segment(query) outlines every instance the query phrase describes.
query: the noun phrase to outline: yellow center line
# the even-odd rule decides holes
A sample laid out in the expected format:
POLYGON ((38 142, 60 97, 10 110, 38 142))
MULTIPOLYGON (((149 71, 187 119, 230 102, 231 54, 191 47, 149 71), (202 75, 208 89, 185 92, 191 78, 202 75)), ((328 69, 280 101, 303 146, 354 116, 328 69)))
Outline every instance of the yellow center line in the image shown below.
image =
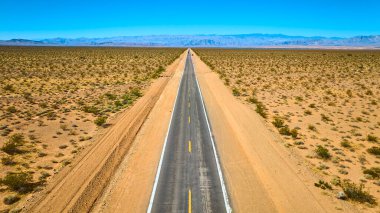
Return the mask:
POLYGON ((188 195, 188 212, 191 213, 192 211, 192 203, 191 198, 192 200, 191 195, 191 191, 189 188, 188 195))
POLYGON ((188 123, 190 123, 191 122, 190 115, 188 118, 188 123))
POLYGON ((190 140, 189 139, 188 148, 189 153, 193 152, 192 151, 192 144, 190 140))
POLYGON ((188 108, 190 108, 190 102, 188 102, 188 108))

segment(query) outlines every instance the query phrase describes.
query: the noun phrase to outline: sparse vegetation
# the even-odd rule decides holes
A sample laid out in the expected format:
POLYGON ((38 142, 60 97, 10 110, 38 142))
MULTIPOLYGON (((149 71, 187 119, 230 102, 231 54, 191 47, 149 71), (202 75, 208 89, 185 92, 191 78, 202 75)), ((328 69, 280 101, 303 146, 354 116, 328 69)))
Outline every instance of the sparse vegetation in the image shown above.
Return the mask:
MULTIPOLYGON (((185 49, 173 48, 117 48, 103 47, 99 48, 73 47, 0 47, 0 89, 1 93, 0 114, 0 176, 2 180, 2 186, 0 192, 0 199, 10 196, 15 192, 22 193, 27 191, 33 193, 36 186, 45 181, 50 175, 54 175, 64 166, 68 166, 76 154, 86 147, 91 144, 91 140, 99 130, 98 125, 106 127, 107 119, 113 118, 119 112, 133 105, 144 93, 145 89, 165 72, 167 66, 173 62, 185 49), (49 171, 49 173, 40 174, 44 171, 49 171), (41 182, 32 182, 37 179, 41 182)), ((4 205, 0 206, 1 212, 4 205)))
POLYGON ((32 175, 28 173, 24 172, 21 172, 17 173, 9 173, 2 179, 0 179, 0 184, 7 186, 10 190, 15 191, 21 193, 27 193, 33 191, 37 184, 32 181, 32 175))
POLYGON ((106 123, 107 117, 101 116, 103 117, 99 117, 95 119, 94 123, 98 126, 102 126, 106 123))
POLYGON ((258 100, 257 99, 255 96, 252 96, 252 97, 248 99, 248 102, 252 103, 256 105, 256 110, 255 110, 258 114, 264 118, 267 118, 267 110, 263 103, 258 100))
POLYGON ((240 91, 236 88, 233 88, 232 91, 233 95, 236 96, 240 96, 241 95, 240 91))
POLYGON ((18 133, 11 136, 7 142, 5 143, 1 149, 1 150, 10 155, 18 154, 22 152, 23 151, 19 148, 24 145, 24 137, 23 135, 18 133))
POLYGON ((275 117, 273 122, 272 123, 276 128, 280 128, 284 126, 285 123, 284 120, 278 117, 275 117))
POLYGON ((376 156, 380 156, 380 147, 374 147, 376 146, 369 148, 368 147, 367 152, 376 156))
POLYGON ((289 126, 286 125, 284 126, 279 129, 279 133, 282 135, 290 136, 295 139, 297 138, 298 134, 298 133, 297 129, 290 129, 289 126))
POLYGON ((367 141, 377 143, 378 142, 378 138, 376 136, 372 135, 367 135, 367 141))
POLYGON ((6 157, 2 157, 1 160, 2 164, 6 166, 12 166, 16 164, 16 162, 13 157, 14 156, 4 156, 6 157))
POLYGON ((345 148, 351 148, 352 147, 350 142, 345 140, 346 141, 342 141, 341 144, 341 146, 345 148))
POLYGON ((316 153, 318 157, 322 158, 323 159, 329 159, 331 158, 331 154, 330 154, 328 149, 320 145, 319 144, 315 150, 316 153))
POLYGON ((11 195, 6 197, 5 196, 4 201, 3 199, 4 204, 9 205, 11 205, 17 202, 21 199, 19 196, 15 195, 11 195))
POLYGON ((372 195, 367 191, 365 191, 365 188, 363 184, 360 184, 358 185, 349 181, 345 181, 341 184, 344 192, 347 196, 350 199, 357 202, 363 203, 376 204, 376 201, 374 196, 372 195))
MULTIPOLYGON (((323 162, 329 169, 323 170, 323 175, 342 177, 357 181, 357 175, 363 172, 366 168, 370 169, 379 163, 380 149, 378 145, 380 141, 378 133, 380 129, 379 103, 380 97, 380 88, 378 82, 380 82, 380 52, 369 50, 289 50, 207 49, 195 49, 201 58, 220 78, 231 91, 236 88, 241 93, 239 97, 249 97, 247 101, 254 104, 260 102, 265 108, 267 121, 275 126, 281 134, 284 145, 297 152, 318 169, 323 162), (290 135, 293 127, 295 130, 297 141, 290 135), (313 158, 310 152, 318 152, 317 157, 313 158), (327 158, 332 160, 325 163, 327 158)), ((369 174, 364 174, 363 184, 375 187, 380 185, 379 180, 375 178, 371 179, 369 174)), ((375 188, 372 192, 375 197, 380 197, 380 191, 375 188)))
POLYGON ((324 190, 327 189, 332 190, 332 186, 328 183, 322 180, 318 180, 320 181, 316 183, 314 183, 314 186, 318 187, 324 190))
POLYGON ((256 112, 264 118, 267 118, 267 114, 265 106, 260 102, 256 104, 256 112))
POLYGON ((371 177, 375 179, 379 179, 380 177, 380 168, 378 167, 371 167, 373 168, 366 169, 362 172, 365 174, 371 175, 371 177))

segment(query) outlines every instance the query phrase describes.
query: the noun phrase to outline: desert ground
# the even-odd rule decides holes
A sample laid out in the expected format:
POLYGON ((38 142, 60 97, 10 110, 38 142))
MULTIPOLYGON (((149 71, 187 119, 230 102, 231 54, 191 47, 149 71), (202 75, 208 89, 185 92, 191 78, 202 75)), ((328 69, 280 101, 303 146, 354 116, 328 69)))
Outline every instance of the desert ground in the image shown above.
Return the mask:
MULTIPOLYGON (((75 48, 40 47, 0 47, 1 100, 0 105, 0 153, 1 161, 0 184, 1 211, 51 212, 58 209, 65 211, 120 212, 125 211, 146 212, 179 84, 184 69, 187 50, 172 48, 75 48)), ((365 50, 286 50, 195 49, 191 54, 215 141, 233 210, 239 212, 378 212, 380 171, 378 157, 380 153, 380 108, 380 52, 365 50)))
POLYGON ((171 48, 84 48, 70 47, 66 48, 58 47, 0 47, 0 54, 0 145, 1 149, 0 154, 1 159, 0 172, 1 180, 0 201, 0 211, 7 211, 34 193, 41 190, 57 173, 70 164, 76 156, 89 147, 117 121, 120 114, 131 107, 138 99, 144 95, 147 88, 165 73, 166 67, 179 57, 184 50, 171 48))
MULTIPOLYGON (((324 50, 232 50, 210 49, 194 49, 200 58, 217 74, 233 95, 243 103, 254 106, 256 112, 261 116, 267 127, 280 137, 280 145, 284 147, 295 156, 299 156, 305 161, 301 164, 311 169, 315 182, 307 183, 319 191, 334 200, 339 192, 345 192, 348 200, 362 210, 378 211, 377 203, 380 197, 379 184, 379 167, 380 107, 380 51, 324 50)), ((335 210, 346 210, 342 203, 335 203, 335 210)), ((223 151, 219 150, 223 161, 223 151)), ((204 82, 212 82, 211 78, 204 82)), ((219 145, 219 149, 223 149, 223 145, 219 145)), ((258 150, 254 155, 260 155, 258 150)), ((250 131, 255 132, 255 128, 250 131)))

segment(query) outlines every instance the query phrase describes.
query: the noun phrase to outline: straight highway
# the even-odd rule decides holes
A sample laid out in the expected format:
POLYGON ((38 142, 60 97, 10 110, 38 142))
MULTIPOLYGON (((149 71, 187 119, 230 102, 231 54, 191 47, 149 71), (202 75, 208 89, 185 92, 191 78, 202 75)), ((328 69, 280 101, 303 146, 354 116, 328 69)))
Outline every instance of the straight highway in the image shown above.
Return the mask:
POLYGON ((201 92, 195 73, 190 50, 187 56, 185 68, 178 91, 167 135, 162 152, 153 188, 149 205, 147 212, 231 212, 227 193, 217 155, 215 144, 212 137, 211 130, 204 105, 201 92))

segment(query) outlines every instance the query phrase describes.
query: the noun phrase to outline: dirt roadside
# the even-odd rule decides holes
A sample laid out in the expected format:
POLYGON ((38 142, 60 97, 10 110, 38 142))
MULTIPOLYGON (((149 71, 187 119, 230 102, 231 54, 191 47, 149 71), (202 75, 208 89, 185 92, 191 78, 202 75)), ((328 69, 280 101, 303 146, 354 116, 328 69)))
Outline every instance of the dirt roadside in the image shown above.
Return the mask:
POLYGON ((186 58, 182 57, 177 67, 174 75, 170 80, 163 92, 138 134, 131 148, 129 153, 123 161, 107 187, 92 209, 91 212, 145 212, 148 206, 153 185, 160 156, 168 127, 180 80, 184 69, 186 58))
POLYGON ((130 148, 138 132, 169 82, 186 56, 186 51, 182 55, 169 66, 163 76, 158 79, 148 88, 143 97, 138 100, 132 107, 121 114, 113 126, 90 147, 74 160, 71 166, 67 167, 58 174, 54 180, 43 190, 28 200, 25 206, 22 210, 25 212, 85 212, 89 210, 110 179, 130 148))
POLYGON ((216 73, 211 71, 194 53, 193 59, 205 103, 212 127, 229 193, 234 211, 241 212, 359 212, 350 203, 341 201, 324 194, 313 185, 319 179, 307 166, 306 162, 293 153, 289 152, 281 143, 277 134, 269 130, 259 116, 250 105, 244 104, 233 96, 229 89, 225 86, 216 73))

